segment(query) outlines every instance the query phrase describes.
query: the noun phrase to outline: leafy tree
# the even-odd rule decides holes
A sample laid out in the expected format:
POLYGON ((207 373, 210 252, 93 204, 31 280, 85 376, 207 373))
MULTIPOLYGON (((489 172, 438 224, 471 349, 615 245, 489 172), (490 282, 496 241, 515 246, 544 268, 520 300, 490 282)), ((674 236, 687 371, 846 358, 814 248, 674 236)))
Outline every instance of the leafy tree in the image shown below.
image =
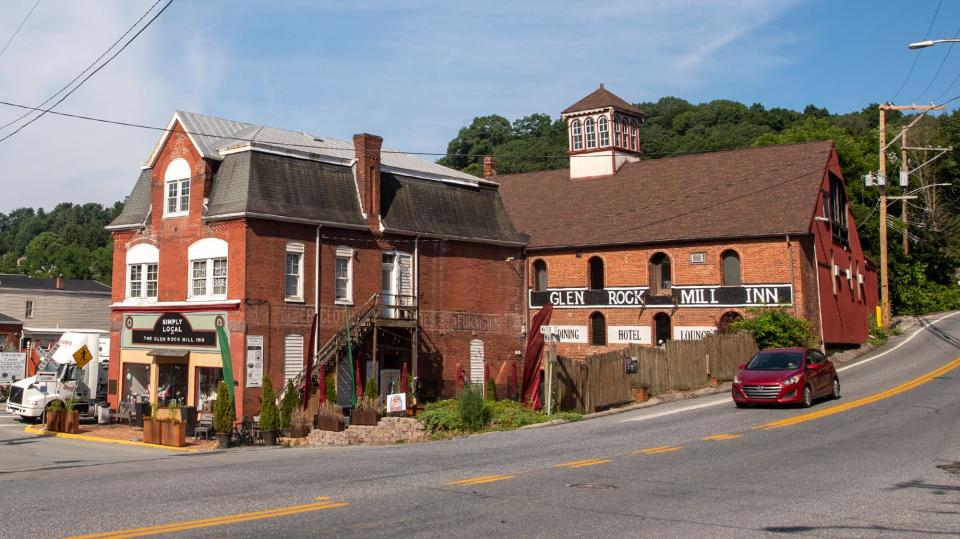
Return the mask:
POLYGON ((748 311, 749 317, 733 323, 730 327, 730 331, 748 331, 753 335, 760 349, 798 346, 805 347, 812 344, 813 338, 809 323, 803 319, 792 316, 786 309, 782 308, 753 308, 748 311))

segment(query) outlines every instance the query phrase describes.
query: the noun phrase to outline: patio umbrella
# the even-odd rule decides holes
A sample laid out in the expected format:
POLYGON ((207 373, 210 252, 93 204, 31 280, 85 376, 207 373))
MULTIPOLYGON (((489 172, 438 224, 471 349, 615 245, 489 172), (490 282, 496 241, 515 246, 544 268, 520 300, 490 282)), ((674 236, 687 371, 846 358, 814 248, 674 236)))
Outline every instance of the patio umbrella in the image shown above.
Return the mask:
POLYGON ((541 326, 549 324, 553 308, 553 304, 547 303, 534 317, 531 323, 524 359, 523 387, 524 393, 523 400, 524 404, 533 409, 538 410, 542 407, 539 394, 540 390, 540 373, 541 357, 544 346, 544 338, 540 330, 541 326))
POLYGON ((359 360, 355 362, 355 387, 356 395, 358 399, 364 397, 364 389, 362 383, 361 371, 360 366, 360 362, 359 360))
POLYGON ((400 385, 400 393, 407 393, 407 363, 405 362, 402 366, 400 385))

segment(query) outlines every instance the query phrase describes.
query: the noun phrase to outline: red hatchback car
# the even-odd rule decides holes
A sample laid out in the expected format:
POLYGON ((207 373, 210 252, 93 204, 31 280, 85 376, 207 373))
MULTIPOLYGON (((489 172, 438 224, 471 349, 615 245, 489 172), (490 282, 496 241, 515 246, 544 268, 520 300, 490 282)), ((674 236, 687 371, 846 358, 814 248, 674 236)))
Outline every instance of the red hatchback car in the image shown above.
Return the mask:
POLYGON ((815 399, 828 396, 834 399, 840 398, 840 383, 835 367, 825 355, 817 350, 798 348, 780 348, 764 350, 755 355, 748 363, 739 366, 739 373, 733 378, 732 397, 737 407, 742 407, 752 404, 799 404, 804 407, 810 407, 815 399))

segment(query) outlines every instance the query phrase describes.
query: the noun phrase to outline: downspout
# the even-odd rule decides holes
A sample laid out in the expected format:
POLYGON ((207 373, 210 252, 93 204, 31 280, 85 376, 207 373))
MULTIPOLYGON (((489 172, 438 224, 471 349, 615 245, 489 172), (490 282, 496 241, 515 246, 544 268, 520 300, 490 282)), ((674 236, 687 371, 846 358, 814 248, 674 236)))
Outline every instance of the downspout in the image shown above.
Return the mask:
POLYGON ((413 289, 414 300, 416 303, 416 321, 412 336, 413 340, 413 350, 410 373, 411 377, 411 382, 408 386, 408 390, 413 389, 412 393, 414 396, 414 401, 416 401, 416 385, 418 381, 418 365, 419 361, 418 357, 419 347, 420 318, 419 291, 420 276, 419 269, 419 235, 414 238, 414 259, 413 264, 414 268, 413 289))
MULTIPOLYGON (((786 236, 786 244, 790 265, 790 276, 791 282, 795 290, 797 288, 797 283, 795 277, 795 262, 793 257, 792 246, 789 233, 786 236)), ((794 316, 799 316, 796 297, 795 296, 793 302, 794 306, 794 316)), ((794 297, 796 293, 794 290, 794 297)))

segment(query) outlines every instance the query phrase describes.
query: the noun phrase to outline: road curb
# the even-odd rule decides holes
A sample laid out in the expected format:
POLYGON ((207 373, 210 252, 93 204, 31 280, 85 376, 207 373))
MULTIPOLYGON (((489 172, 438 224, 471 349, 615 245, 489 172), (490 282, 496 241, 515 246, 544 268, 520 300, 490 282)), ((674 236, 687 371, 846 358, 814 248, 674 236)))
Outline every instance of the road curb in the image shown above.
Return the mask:
POLYGON ((188 452, 197 452, 200 450, 193 448, 182 448, 139 442, 106 438, 88 435, 57 432, 50 432, 34 427, 28 426, 23 429, 25 433, 33 434, 50 437, 73 439, 100 443, 104 443, 120 445, 135 446, 173 451, 188 452))

